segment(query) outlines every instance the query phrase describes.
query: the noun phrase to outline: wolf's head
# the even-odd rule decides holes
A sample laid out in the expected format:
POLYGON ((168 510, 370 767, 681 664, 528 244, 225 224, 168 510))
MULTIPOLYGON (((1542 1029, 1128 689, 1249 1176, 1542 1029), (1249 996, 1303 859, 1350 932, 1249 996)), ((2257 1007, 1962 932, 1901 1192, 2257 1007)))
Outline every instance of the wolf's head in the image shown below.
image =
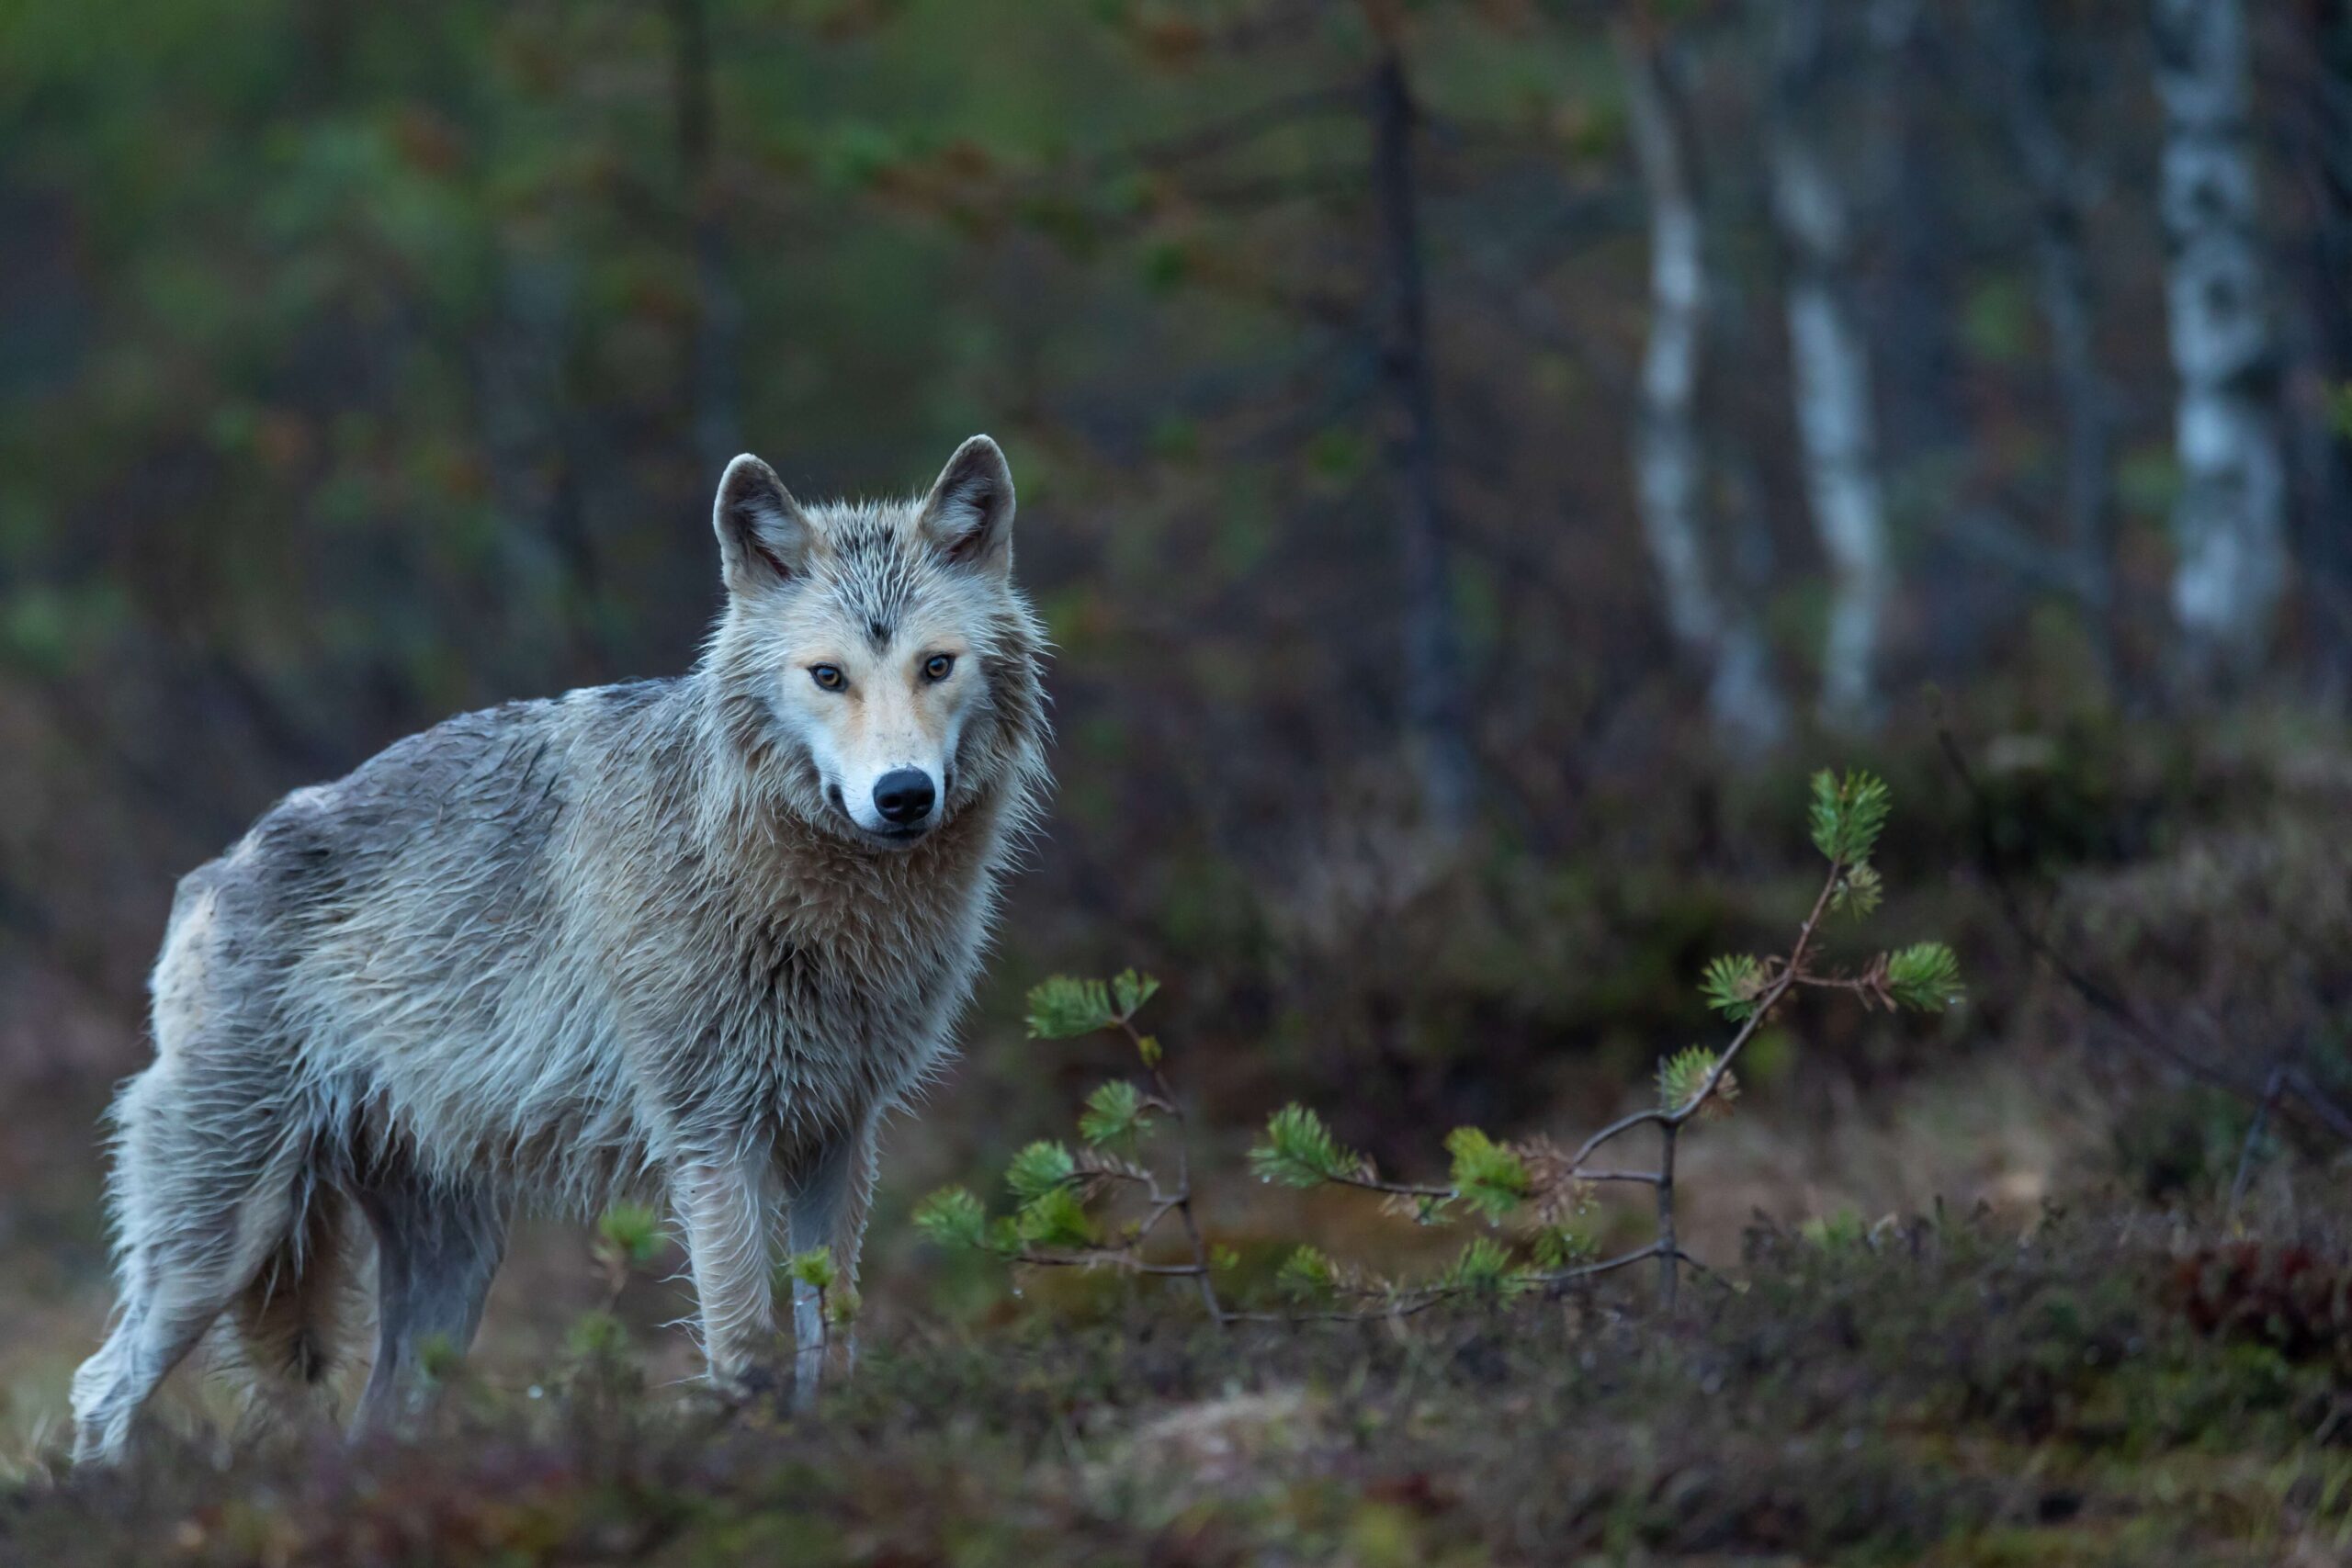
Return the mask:
POLYGON ((835 835, 884 851, 913 844, 1036 762, 1044 725, 1036 671, 1037 626, 1011 580, 1015 489, 1001 449, 982 434, 960 446, 924 498, 910 502, 800 504, 757 457, 738 456, 724 473, 714 509, 729 600, 710 659, 733 732, 771 789, 794 814, 835 835))

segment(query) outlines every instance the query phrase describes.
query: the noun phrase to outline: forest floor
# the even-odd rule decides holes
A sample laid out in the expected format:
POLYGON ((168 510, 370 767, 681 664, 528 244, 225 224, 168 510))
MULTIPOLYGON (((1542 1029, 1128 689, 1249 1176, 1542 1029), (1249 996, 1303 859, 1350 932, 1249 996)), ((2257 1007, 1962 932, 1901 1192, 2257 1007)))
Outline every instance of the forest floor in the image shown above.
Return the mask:
POLYGON ((2177 1213, 1926 1214, 1875 1224, 1751 1228, 1736 1266, 1686 1280, 1676 1314, 1660 1317, 1645 1277, 1567 1294, 1371 1324, 1208 1329, 1180 1295, 1112 1287, 1010 1306, 956 1327, 918 1317, 876 1325, 858 1371, 803 1415, 769 1397, 725 1407, 634 1351, 579 1342, 544 1362, 541 1382, 459 1373, 420 1433, 347 1448, 332 1438, 228 1452, 217 1440, 166 1437, 125 1472, 77 1474, 28 1455, 0 1494, 0 1561, 28 1564, 657 1564, 1532 1563, 1645 1561, 1982 1564, 2339 1562, 2352 1547, 2352 1404, 2346 1382, 2352 1211, 2315 1207, 2277 1172, 2256 1214, 2229 1228, 2177 1213))

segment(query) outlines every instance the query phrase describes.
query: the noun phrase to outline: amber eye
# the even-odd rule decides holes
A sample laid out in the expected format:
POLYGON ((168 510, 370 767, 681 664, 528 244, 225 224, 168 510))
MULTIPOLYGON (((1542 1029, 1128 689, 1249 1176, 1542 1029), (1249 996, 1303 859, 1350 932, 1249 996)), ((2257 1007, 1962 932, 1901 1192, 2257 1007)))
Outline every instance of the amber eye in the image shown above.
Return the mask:
POLYGON ((944 653, 936 653, 928 658, 923 666, 923 672, 930 681, 936 682, 944 680, 952 671, 955 661, 953 656, 944 653))
POLYGON ((837 667, 827 663, 810 667, 810 674, 817 684, 826 691, 838 692, 845 688, 846 681, 842 671, 837 667))

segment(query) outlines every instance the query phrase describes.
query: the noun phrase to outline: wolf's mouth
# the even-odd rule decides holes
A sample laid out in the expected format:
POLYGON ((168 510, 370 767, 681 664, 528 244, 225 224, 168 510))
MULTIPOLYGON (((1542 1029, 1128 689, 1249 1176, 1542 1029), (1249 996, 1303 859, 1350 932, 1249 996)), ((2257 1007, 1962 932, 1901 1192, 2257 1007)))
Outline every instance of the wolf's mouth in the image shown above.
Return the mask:
POLYGON ((827 783, 824 792, 828 804, 842 822, 850 828, 854 835, 869 842, 895 848, 908 846, 927 836, 937 825, 936 813, 933 820, 901 827, 870 828, 858 821, 847 807, 842 791, 837 784, 827 783))

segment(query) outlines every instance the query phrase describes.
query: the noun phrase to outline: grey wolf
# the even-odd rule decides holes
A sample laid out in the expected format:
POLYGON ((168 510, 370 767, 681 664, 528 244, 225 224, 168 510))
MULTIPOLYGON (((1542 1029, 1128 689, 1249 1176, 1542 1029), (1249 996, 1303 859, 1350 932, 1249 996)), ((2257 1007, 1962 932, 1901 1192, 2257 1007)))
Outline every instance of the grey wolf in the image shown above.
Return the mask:
MULTIPOLYGON (((741 1385, 773 1337, 772 1243, 830 1247, 842 1280, 853 1280, 875 1167, 876 1122, 941 1065, 975 977, 1006 870, 1046 785, 1041 629, 1012 579, 1014 486, 994 442, 968 440, 920 501, 802 506, 755 457, 729 464, 715 502, 725 608, 691 673, 469 713, 395 745, 337 783, 294 791, 229 851, 180 883, 152 981, 154 1061, 122 1088, 112 1112, 119 1300, 109 1336, 73 1382, 77 1458, 119 1457, 154 1388, 209 1331, 246 1375, 263 1416, 314 1408, 347 1351, 343 1319, 366 1232, 375 1239, 378 1350, 358 1416, 363 1426, 409 1407, 432 1344, 469 1345, 518 1203, 583 1213, 628 1196, 669 1202, 689 1257, 709 1375, 741 1385)), ((803 1377, 822 1330, 805 1286, 794 1304, 803 1377)))

